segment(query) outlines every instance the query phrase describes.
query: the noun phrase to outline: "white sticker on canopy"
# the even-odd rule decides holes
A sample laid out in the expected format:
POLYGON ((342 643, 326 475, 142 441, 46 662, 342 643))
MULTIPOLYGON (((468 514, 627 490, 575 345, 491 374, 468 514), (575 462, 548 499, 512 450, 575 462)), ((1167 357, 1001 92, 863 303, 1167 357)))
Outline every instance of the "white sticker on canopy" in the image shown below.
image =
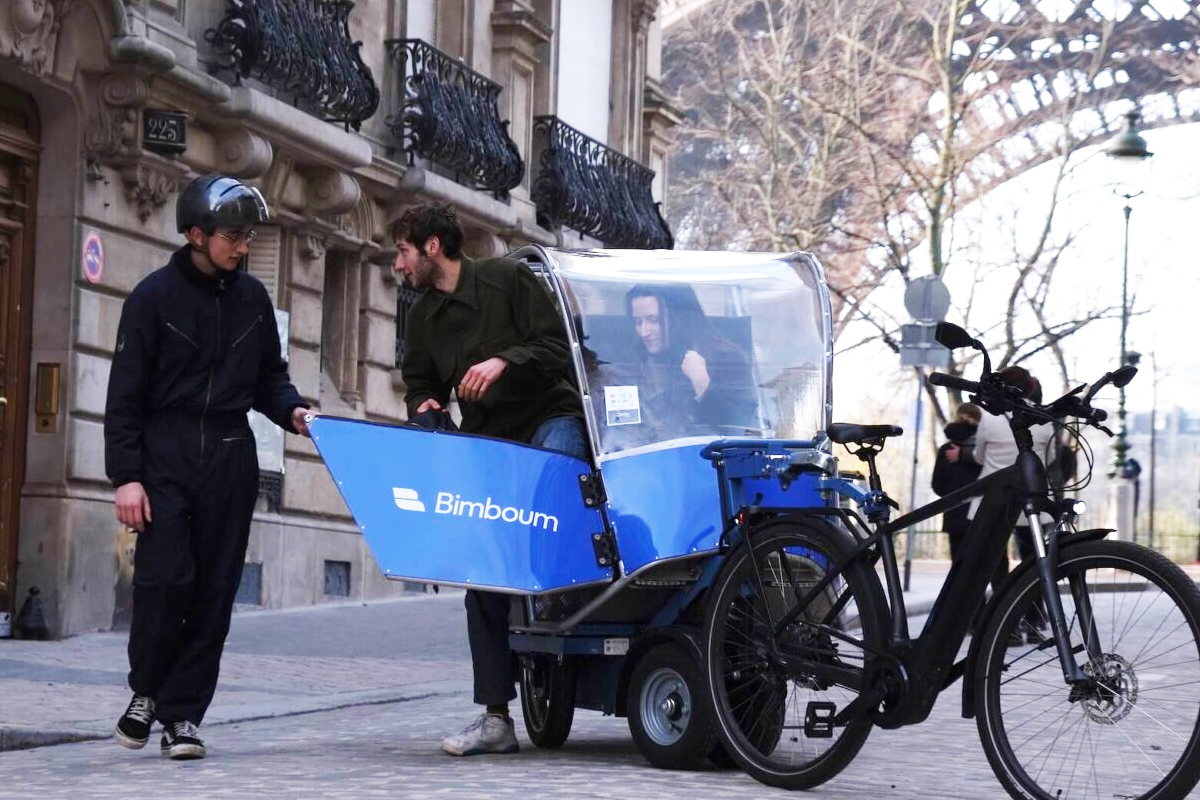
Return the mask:
POLYGON ((637 424, 641 423, 638 388, 635 384, 631 386, 604 386, 607 426, 637 424))

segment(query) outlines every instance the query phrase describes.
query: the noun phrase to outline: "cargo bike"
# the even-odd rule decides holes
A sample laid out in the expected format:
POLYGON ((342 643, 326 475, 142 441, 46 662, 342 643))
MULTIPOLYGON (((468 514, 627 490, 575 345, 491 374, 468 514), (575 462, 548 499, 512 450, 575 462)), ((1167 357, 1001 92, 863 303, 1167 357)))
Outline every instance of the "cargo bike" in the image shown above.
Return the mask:
MULTIPOLYGON (((311 425, 314 441, 384 573, 398 580, 509 593, 511 644, 520 662, 520 694, 527 735, 537 747, 556 748, 568 738, 576 708, 626 717, 638 749, 655 767, 695 769, 707 761, 736 765, 763 783, 793 789, 816 786, 840 772, 858 753, 871 729, 923 722, 939 694, 961 678, 963 716, 976 717, 985 751, 998 778, 1013 797, 1185 797, 1200 773, 1200 591, 1176 566, 1133 544, 1106 541, 1108 530, 1076 530, 1078 506, 1054 499, 1027 431, 1035 424, 1103 426, 1090 400, 1106 384, 1127 382, 1133 373, 1123 369, 1044 407, 1022 399, 986 365, 979 381, 941 376, 991 411, 1008 415, 1021 452, 1018 464, 893 521, 874 458, 899 427, 831 423, 833 320, 821 265, 811 255, 568 250, 528 247, 514 252, 541 278, 557 302, 584 404, 591 459, 478 436, 318 416, 311 425), (894 533, 980 495, 966 555, 955 561, 922 633, 910 636, 893 546, 894 533), (1037 551, 985 605, 985 586, 1022 514, 1034 528, 1037 551), (866 484, 839 471, 835 442, 867 470, 866 484), (958 655, 972 621, 977 626, 965 658, 958 655)), ((939 337, 949 347, 983 347, 958 328, 941 326, 939 337)), ((513 341, 463 342, 468 354, 486 359, 513 341)))

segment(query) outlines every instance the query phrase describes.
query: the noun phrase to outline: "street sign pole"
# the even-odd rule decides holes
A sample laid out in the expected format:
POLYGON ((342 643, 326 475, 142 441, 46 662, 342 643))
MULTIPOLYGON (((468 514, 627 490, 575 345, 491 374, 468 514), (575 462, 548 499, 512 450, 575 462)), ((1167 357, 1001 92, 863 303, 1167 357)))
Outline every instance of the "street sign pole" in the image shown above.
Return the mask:
MULTIPOLYGON (((916 411, 914 426, 912 473, 910 492, 909 510, 916 508, 916 489, 918 477, 919 443, 921 430, 924 375, 922 369, 917 366, 916 371, 918 379, 917 386, 916 411)), ((910 528, 906 533, 905 560, 904 566, 903 591, 907 592, 911 590, 911 570, 915 546, 914 531, 910 528)))
MULTIPOLYGON (((914 367, 918 378, 914 429, 912 469, 909 510, 915 509, 918 475, 920 439, 923 410, 924 376, 922 367, 947 368, 951 362, 951 352, 935 340, 936 321, 944 319, 950 307, 949 290, 938 276, 928 275, 913 280, 905 290, 904 305, 915 322, 901 326, 901 365, 914 367)), ((911 571, 915 545, 915 533, 910 529, 906 534, 903 592, 911 591, 911 571)))

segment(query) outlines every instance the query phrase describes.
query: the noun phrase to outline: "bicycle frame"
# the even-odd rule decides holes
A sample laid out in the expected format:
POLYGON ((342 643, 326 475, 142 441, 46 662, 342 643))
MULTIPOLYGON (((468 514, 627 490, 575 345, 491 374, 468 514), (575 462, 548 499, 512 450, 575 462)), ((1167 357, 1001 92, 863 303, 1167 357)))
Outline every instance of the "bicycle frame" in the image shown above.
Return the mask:
MULTIPOLYGON (((844 724, 868 712, 877 726, 889 728, 919 723, 928 717, 939 694, 967 671, 969 662, 955 660, 998 562, 1005 558, 1010 535, 1022 513, 1027 517, 1035 541, 1036 563, 1066 683, 1079 687, 1090 683, 1070 649, 1054 566, 1057 562, 1058 530, 1049 537, 1050 547, 1045 546, 1039 513, 1048 509, 1045 499, 1048 487, 1044 465, 1034 452, 1024 417, 1014 425, 1014 433, 1021 445, 1017 463, 976 481, 922 507, 889 522, 888 499, 882 490, 872 448, 860 457, 871 467, 867 492, 842 477, 824 477, 817 481, 820 489, 854 500, 871 523, 852 510, 825 508, 793 509, 799 515, 839 517, 859 543, 853 552, 806 592, 794 608, 777 620, 766 616, 774 638, 779 637, 852 561, 857 559, 882 560, 891 621, 888 637, 867 674, 860 676, 837 665, 811 663, 774 650, 771 657, 788 669, 799 669, 829 681, 852 685, 862 682, 859 696, 836 715, 835 724, 844 724), (971 545, 953 562, 919 638, 910 637, 894 542, 894 534, 977 497, 982 497, 967 533, 971 545)), ((703 455, 714 460, 722 489, 722 512, 729 525, 725 534, 737 538, 754 535, 744 512, 755 509, 739 501, 743 480, 772 473, 793 443, 731 442, 708 447, 703 455)), ((822 629, 832 637, 850 641, 843 633, 823 624, 822 629)), ((757 560, 752 560, 758 582, 763 580, 757 560)), ((1077 606, 1087 609, 1087 599, 1076 596, 1077 606)), ((1073 594, 1083 593, 1083 587, 1072 585, 1073 594)))
MULTIPOLYGON (((999 560, 1005 558, 1009 536, 1022 511, 1020 497, 1024 493, 1023 482, 1016 466, 1005 468, 894 520, 876 523, 873 533, 857 514, 845 513, 843 517, 852 531, 858 527, 859 544, 849 561, 869 553, 883 560, 885 585, 891 607, 892 627, 884 649, 885 661, 899 661, 904 686, 896 703, 877 716, 876 723, 888 729, 926 720, 938 695, 962 674, 963 666, 954 662, 976 610, 981 606, 989 581, 999 560), (910 638, 899 570, 893 546, 894 534, 970 500, 981 492, 983 497, 966 536, 972 544, 955 560, 931 609, 927 623, 918 639, 910 638)), ((827 482, 829 489, 854 499, 863 493, 836 479, 827 482)), ((839 721, 848 721, 856 712, 855 701, 838 714, 839 721)), ((798 614, 811 598, 805 597, 792 613, 798 614)), ((858 699, 868 704, 871 693, 865 693, 858 699)), ((785 618, 777 628, 792 621, 785 618)), ((818 584, 812 591, 825 589, 818 584)), ((835 575, 844 564, 831 572, 835 575)))
MULTIPOLYGON (((845 724, 866 708, 876 708, 881 700, 882 675, 895 663, 899 686, 886 709, 873 715, 879 727, 893 728, 920 722, 928 717, 939 694, 965 672, 968 662, 955 660, 998 561, 1004 558, 1012 530, 1022 513, 1027 513, 1037 543, 1037 564, 1045 585, 1056 586, 1053 565, 1057 551, 1057 536, 1052 536, 1050 552, 1041 544, 1042 532, 1038 517, 1039 505, 1026 487, 1044 482, 1044 468, 1031 452, 1036 465, 1027 458, 889 522, 877 516, 874 530, 854 512, 838 512, 859 543, 855 551, 808 592, 792 611, 772 623, 777 635, 795 620, 812 599, 818 596, 848 563, 867 554, 871 561, 882 559, 892 622, 889 637, 872 672, 864 680, 878 691, 867 691, 836 715, 836 724, 845 724), (895 534, 969 500, 976 495, 983 495, 967 535, 972 544, 952 564, 919 638, 910 638, 898 564, 893 546, 895 534)), ((1067 644, 1061 603, 1056 590, 1044 593, 1049 599, 1049 610, 1067 683, 1087 682, 1067 644)), ((822 487, 861 503, 872 517, 885 508, 871 492, 864 492, 842 478, 822 480, 822 487)), ((834 680, 846 678, 835 669, 813 669, 817 673, 834 680)), ((826 514, 823 508, 808 513, 826 514)))

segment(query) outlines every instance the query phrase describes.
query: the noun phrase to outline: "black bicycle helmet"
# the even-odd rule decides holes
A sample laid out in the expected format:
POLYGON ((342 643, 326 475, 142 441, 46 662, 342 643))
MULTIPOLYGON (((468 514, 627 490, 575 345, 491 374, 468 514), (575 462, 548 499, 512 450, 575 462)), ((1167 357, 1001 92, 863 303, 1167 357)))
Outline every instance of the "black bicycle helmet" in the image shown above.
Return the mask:
POLYGON ((233 178, 213 173, 209 173, 194 179, 181 192, 176 205, 177 228, 181 234, 195 226, 207 234, 211 234, 216 228, 240 228, 269 222, 270 216, 269 208, 260 191, 233 178))

